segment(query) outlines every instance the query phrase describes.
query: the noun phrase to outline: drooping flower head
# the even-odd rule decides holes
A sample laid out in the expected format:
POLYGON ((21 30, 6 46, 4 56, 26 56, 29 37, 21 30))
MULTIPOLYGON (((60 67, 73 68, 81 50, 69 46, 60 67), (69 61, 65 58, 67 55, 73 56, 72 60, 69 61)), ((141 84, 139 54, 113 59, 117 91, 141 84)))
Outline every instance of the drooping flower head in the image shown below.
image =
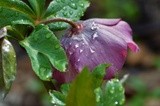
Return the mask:
POLYGON ((69 62, 69 66, 67 72, 63 73, 58 72, 60 71, 55 71, 53 72, 53 76, 57 81, 62 83, 64 82, 68 82, 75 78, 76 74, 80 73, 81 70, 86 66, 91 70, 100 64, 105 63, 111 64, 111 66, 107 69, 107 73, 105 77, 105 79, 109 79, 113 77, 122 67, 126 59, 127 53, 127 49, 130 48, 133 52, 137 52, 139 49, 132 39, 132 31, 129 25, 125 22, 120 19, 89 19, 89 20, 78 22, 80 26, 78 30, 73 29, 73 28, 69 29, 65 35, 62 39, 61 42, 67 54, 69 62))

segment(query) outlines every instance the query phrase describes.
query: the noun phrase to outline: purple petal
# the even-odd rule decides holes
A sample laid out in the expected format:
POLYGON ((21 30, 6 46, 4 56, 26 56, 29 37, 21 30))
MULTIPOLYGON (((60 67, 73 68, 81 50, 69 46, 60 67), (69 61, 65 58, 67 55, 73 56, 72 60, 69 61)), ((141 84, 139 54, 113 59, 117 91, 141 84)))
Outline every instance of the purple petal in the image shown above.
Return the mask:
POLYGON ((58 74, 54 74, 55 79, 60 80, 63 82, 68 82, 73 80, 76 75, 77 74, 86 66, 91 70, 93 70, 96 66, 100 64, 105 63, 111 64, 111 66, 107 69, 107 73, 104 79, 108 79, 113 77, 122 67, 126 59, 127 53, 127 47, 128 47, 133 51, 137 52, 139 49, 132 39, 132 31, 130 27, 126 22, 122 21, 119 19, 90 19, 90 20, 79 22, 83 27, 79 33, 75 35, 68 35, 71 33, 66 33, 62 40, 62 44, 67 54, 69 60, 69 64, 68 71, 64 73, 62 73, 58 72, 58 74), (59 76, 59 78, 55 77, 59 76))

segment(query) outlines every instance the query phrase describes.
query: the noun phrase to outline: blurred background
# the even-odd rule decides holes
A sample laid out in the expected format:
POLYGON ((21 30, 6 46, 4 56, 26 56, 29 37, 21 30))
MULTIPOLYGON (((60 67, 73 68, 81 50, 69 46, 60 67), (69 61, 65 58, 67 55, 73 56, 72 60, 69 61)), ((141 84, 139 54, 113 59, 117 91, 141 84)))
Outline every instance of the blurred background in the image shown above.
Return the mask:
MULTIPOLYGON (((126 93, 126 102, 125 106, 160 106, 160 0, 90 0, 91 4, 82 19, 95 18, 93 17, 104 18, 121 18, 126 21, 130 24, 133 30, 133 35, 134 41, 138 44, 140 48, 140 52, 136 53, 132 53, 129 51, 128 57, 119 77, 122 78, 126 74, 130 74, 124 86, 126 90, 125 95, 126 93)), ((18 70, 16 80, 13 85, 10 91, 5 100, 6 103, 13 106, 50 106, 48 96, 43 84, 36 76, 32 71, 31 64, 30 66, 30 61, 21 47, 19 47, 17 43, 13 41, 16 46, 16 50, 18 57, 17 56, 18 66, 18 70)), ((6 106, 1 104, 0 104, 0 106, 6 106)), ((47 0, 48 3, 51 0, 47 0)))

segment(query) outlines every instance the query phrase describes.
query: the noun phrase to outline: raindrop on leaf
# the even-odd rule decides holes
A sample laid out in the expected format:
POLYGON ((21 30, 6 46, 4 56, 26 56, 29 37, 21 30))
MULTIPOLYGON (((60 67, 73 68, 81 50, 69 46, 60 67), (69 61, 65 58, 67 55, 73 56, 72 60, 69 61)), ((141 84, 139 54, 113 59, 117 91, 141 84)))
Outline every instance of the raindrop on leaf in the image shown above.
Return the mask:
POLYGON ((51 38, 52 35, 51 34, 47 34, 46 37, 47 39, 51 38))
POLYGON ((61 47, 58 45, 59 44, 55 45, 55 49, 59 49, 61 47))
POLYGON ((82 3, 81 2, 80 7, 84 7, 84 4, 82 3))
POLYGON ((118 105, 118 101, 117 102, 116 100, 115 105, 118 105))
POLYGON ((71 3, 70 6, 71 8, 76 9, 77 9, 77 7, 75 3, 71 3))

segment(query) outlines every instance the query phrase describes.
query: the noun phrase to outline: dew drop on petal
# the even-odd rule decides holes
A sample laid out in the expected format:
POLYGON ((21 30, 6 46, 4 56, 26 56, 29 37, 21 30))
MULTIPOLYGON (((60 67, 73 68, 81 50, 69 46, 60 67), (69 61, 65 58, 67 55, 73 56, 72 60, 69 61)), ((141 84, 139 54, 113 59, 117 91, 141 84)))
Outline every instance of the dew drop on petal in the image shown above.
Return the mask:
POLYGON ((94 50, 90 48, 90 52, 92 53, 96 52, 94 50))
POLYGON ((70 51, 69 50, 69 55, 72 55, 74 53, 70 51))
POLYGON ((93 23, 92 21, 91 30, 97 30, 98 28, 98 23, 97 25, 94 21, 93 23))
POLYGON ((80 53, 84 52, 82 51, 84 50, 80 49, 80 53))
POLYGON ((71 41, 69 44, 70 45, 72 45, 71 41))
POLYGON ((76 43, 75 48, 78 48, 80 46, 77 44, 76 43))
POLYGON ((98 36, 97 32, 96 31, 93 35, 93 39, 97 38, 98 36))

